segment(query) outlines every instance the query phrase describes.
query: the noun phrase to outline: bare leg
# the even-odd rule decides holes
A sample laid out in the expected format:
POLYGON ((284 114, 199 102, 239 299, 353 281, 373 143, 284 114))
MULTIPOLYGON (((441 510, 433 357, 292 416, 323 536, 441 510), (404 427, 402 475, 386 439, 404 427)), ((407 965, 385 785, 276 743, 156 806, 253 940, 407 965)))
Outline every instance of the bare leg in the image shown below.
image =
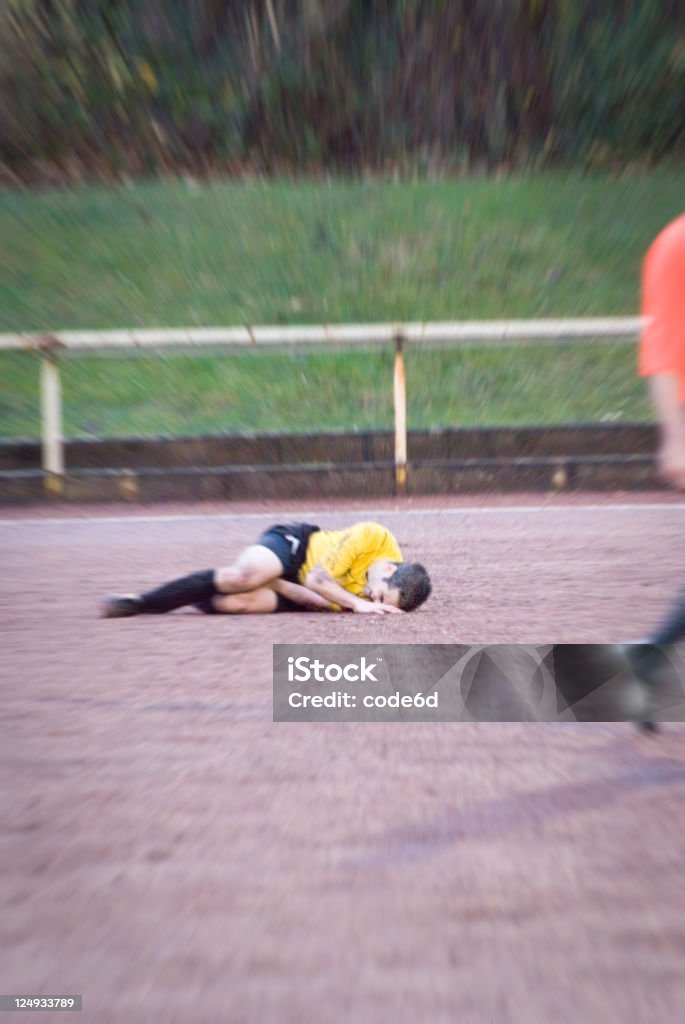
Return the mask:
POLYGON ((214 574, 214 583, 217 590, 223 594, 241 594, 248 591, 252 591, 282 576, 284 569, 283 565, 277 555, 269 549, 259 545, 252 545, 244 550, 235 562, 230 566, 216 570, 214 574))
POLYGON ((211 602, 214 611, 231 614, 271 613, 278 610, 278 594, 282 595, 305 609, 313 611, 331 611, 331 605, 324 599, 304 586, 280 579, 270 584, 250 591, 227 595, 216 595, 211 602))
POLYGON ((677 488, 685 490, 685 406, 680 399, 680 384, 677 374, 661 374, 651 378, 650 385, 653 402, 661 423, 661 443, 658 455, 659 469, 662 475, 677 488))
POLYGON ((278 597, 274 590, 266 586, 244 593, 225 595, 217 595, 211 600, 215 612, 230 614, 264 614, 276 612, 278 604, 278 597))

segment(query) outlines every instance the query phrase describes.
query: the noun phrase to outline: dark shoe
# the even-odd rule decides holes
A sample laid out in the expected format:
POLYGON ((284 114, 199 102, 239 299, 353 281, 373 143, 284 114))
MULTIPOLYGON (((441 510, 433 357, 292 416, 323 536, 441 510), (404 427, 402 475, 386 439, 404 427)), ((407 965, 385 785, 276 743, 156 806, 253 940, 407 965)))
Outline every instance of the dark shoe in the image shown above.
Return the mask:
POLYGON ((143 611, 143 605, 142 598, 136 595, 112 595, 103 599, 101 606, 101 617, 110 618, 130 617, 139 614, 143 611))

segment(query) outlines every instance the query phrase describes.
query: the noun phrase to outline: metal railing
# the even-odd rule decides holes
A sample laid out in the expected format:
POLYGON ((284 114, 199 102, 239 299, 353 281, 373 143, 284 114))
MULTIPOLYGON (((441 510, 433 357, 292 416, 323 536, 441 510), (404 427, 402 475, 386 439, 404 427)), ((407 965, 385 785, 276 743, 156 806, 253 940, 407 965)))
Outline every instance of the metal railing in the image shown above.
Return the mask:
POLYGON ((635 341, 644 325, 643 319, 635 318, 594 318, 370 324, 234 327, 83 331, 65 331, 50 333, 0 333, 0 351, 36 351, 41 357, 42 465, 48 489, 59 492, 65 469, 61 386, 59 362, 61 354, 113 350, 178 349, 252 347, 300 344, 329 345, 394 345, 393 394, 395 447, 395 482, 398 493, 405 489, 407 476, 407 437, 405 347, 412 342, 461 347, 507 346, 531 343, 558 344, 570 341, 635 341))

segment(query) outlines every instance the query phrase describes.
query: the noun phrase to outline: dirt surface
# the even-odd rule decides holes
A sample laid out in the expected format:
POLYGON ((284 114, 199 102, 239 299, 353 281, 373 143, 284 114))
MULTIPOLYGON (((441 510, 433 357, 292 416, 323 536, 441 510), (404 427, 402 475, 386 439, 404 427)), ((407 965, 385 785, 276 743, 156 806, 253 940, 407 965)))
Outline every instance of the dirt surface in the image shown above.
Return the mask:
MULTIPOLYGON (((685 1013, 685 726, 670 724, 658 740, 641 737, 628 724, 272 724, 272 644, 276 642, 381 643, 612 642, 640 637, 665 611, 685 576, 685 504, 668 494, 624 498, 514 498, 489 503, 433 499, 315 506, 321 526, 338 527, 361 518, 381 518, 396 534, 407 557, 423 560, 434 578, 434 597, 411 616, 285 615, 246 618, 201 616, 193 612, 118 621, 97 619, 98 595, 143 588, 184 572, 225 562, 270 522, 298 514, 297 505, 13 510, 2 517, 2 786, 0 790, 1 991, 27 994, 84 993, 83 1021, 304 1022, 675 1022, 685 1013)), ((22 1020, 53 1020, 52 1015, 24 1014, 22 1020)))

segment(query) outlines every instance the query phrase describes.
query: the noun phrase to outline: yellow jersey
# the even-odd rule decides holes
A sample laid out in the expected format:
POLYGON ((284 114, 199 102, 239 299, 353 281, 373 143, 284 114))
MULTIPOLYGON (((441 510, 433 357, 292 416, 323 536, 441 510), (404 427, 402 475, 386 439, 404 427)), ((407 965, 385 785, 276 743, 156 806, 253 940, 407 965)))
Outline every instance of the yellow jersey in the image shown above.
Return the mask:
POLYGON ((306 558, 298 574, 298 581, 304 585, 308 573, 319 563, 344 589, 356 596, 361 596, 365 585, 368 569, 374 562, 384 559, 397 562, 403 562, 402 553, 394 536, 382 525, 372 522, 361 522, 341 531, 330 531, 320 530, 312 534, 308 542, 306 558))

